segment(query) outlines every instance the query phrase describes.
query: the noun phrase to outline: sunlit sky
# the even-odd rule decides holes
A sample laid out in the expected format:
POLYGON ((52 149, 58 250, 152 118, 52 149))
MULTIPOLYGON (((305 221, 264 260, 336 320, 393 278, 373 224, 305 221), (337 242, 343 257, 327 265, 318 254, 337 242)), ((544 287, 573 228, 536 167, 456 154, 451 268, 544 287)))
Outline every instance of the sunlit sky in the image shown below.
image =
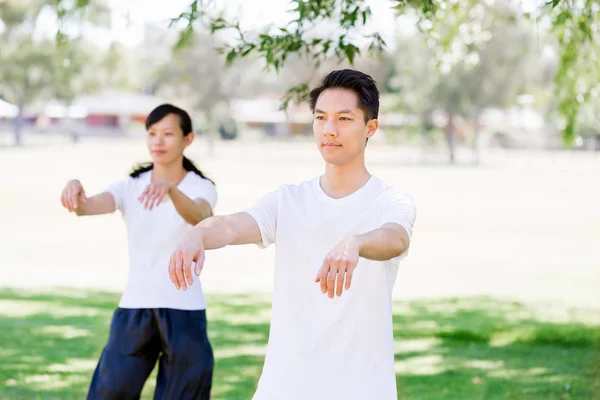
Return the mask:
MULTIPOLYGON (((107 0, 112 12, 110 29, 87 28, 85 32, 87 38, 102 47, 106 47, 116 41, 128 46, 135 46, 143 40, 145 23, 159 24, 166 27, 171 19, 186 11, 192 0, 107 0)), ((292 5, 289 0, 203 0, 212 7, 224 10, 229 18, 239 18, 242 27, 245 31, 259 29, 269 25, 276 25, 281 26, 290 21, 294 16, 290 11, 292 5)), ((415 32, 415 21, 405 17, 399 18, 392 7, 395 1, 391 0, 366 0, 372 11, 371 20, 364 33, 377 32, 381 34, 390 49, 393 48, 393 37, 399 32, 415 32)), ((535 11, 540 0, 481 0, 490 3, 496 1, 514 1, 521 6, 523 11, 535 11)), ((42 18, 40 30, 44 34, 52 36, 56 31, 55 17, 42 18)))
MULTIPOLYGON (((190 0, 109 0, 113 14, 111 31, 107 32, 98 32, 89 38, 101 44, 107 44, 114 40, 119 41, 127 45, 134 46, 142 40, 144 24, 150 22, 166 24, 172 18, 183 12, 190 3, 190 0)), ((288 12, 291 6, 288 0, 214 0, 211 2, 219 7, 224 7, 230 16, 239 16, 244 29, 259 29, 269 24, 283 24, 289 21, 292 14, 288 12)), ((398 22, 391 7, 393 2, 389 0, 367 0, 373 13, 372 20, 378 31, 387 39, 391 38, 398 27, 398 22)))

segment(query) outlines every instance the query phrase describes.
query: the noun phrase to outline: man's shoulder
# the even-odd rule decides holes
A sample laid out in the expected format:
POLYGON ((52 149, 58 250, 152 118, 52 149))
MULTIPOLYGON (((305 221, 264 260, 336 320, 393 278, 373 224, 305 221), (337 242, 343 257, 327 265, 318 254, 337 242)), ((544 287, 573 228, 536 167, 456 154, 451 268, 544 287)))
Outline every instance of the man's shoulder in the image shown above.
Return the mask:
POLYGON ((375 177, 378 181, 378 185, 377 189, 379 193, 377 199, 378 201, 391 202, 404 202, 415 203, 412 195, 409 191, 395 187, 387 183, 379 178, 375 177))

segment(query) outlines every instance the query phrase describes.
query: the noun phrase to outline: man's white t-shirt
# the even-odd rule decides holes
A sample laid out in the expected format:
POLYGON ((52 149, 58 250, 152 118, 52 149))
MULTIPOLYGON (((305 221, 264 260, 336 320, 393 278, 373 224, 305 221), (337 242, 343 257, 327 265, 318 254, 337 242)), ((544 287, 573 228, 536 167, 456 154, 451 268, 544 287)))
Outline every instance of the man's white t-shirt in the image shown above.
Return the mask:
POLYGON ((317 178, 295 185, 282 185, 246 210, 257 222, 262 236, 261 248, 276 243, 272 318, 268 346, 265 362, 254 400, 376 400, 397 400, 395 369, 391 296, 400 261, 407 253, 386 262, 374 261, 360 258, 353 275, 351 288, 340 297, 328 298, 314 279, 326 255, 346 236, 364 233, 379 228, 385 223, 394 222, 404 227, 410 238, 416 216, 416 208, 410 195, 389 186, 373 175, 361 189, 344 198, 334 199, 324 193, 317 178))
MULTIPOLYGON (((168 268, 170 257, 187 232, 193 228, 178 213, 168 195, 167 200, 151 210, 146 210, 138 199, 151 180, 151 171, 140 174, 137 178, 128 178, 113 184, 106 191, 113 196, 117 208, 121 212, 127 228, 129 260, 129 271, 127 283, 119 304, 120 308, 167 308, 187 310, 201 310, 207 308, 200 282, 197 276, 193 274, 194 283, 185 291, 178 291, 169 279, 168 268)), ((176 188, 193 200, 201 198, 205 200, 214 208, 217 198, 216 188, 212 182, 189 171, 176 188)))

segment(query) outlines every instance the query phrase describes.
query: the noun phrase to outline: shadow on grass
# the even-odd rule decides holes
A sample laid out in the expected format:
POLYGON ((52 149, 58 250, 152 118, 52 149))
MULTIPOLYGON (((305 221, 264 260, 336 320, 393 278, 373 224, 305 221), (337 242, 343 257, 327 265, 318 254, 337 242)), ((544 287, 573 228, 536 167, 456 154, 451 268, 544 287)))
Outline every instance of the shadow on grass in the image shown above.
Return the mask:
POLYGON ((394 329, 397 346, 396 359, 400 399, 599 399, 598 384, 600 331, 597 312, 568 310, 557 307, 526 306, 520 303, 482 298, 411 302, 395 304, 394 329))
MULTIPOLYGON (((600 331, 596 314, 557 308, 544 308, 488 298, 444 299, 432 301, 398 302, 394 304, 394 326, 399 397, 403 400, 422 399, 600 399, 600 357, 598 350, 600 331)), ((69 290, 60 290, 49 293, 24 292, 5 289, 0 291, 0 338, 3 344, 0 350, 0 399, 84 399, 91 375, 107 337, 110 320, 118 301, 118 295, 111 293, 69 290)), ((208 295, 209 333, 216 357, 213 399, 250 400, 261 372, 269 329, 270 299, 262 294, 234 295, 208 295)), ((156 369, 144 389, 143 398, 152 398, 156 369)))

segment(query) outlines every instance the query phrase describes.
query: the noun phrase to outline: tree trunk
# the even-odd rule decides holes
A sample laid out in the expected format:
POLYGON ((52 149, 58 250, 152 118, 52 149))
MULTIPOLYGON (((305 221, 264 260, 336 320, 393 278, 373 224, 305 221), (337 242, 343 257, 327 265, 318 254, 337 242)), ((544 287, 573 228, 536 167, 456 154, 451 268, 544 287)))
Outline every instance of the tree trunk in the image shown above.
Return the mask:
POLYGON ((480 161, 480 150, 479 146, 480 126, 480 116, 481 112, 478 108, 475 113, 474 124, 474 135, 472 144, 473 154, 473 165, 479 165, 480 161))
POLYGON ((205 113, 207 121, 208 128, 206 132, 206 137, 208 144, 207 148, 208 152, 208 156, 210 157, 214 156, 215 150, 215 136, 219 134, 218 127, 214 122, 214 113, 211 107, 208 107, 205 113))
POLYGON ((66 125, 65 128, 73 144, 77 144, 80 138, 78 128, 79 128, 77 119, 72 117, 70 111, 73 101, 74 100, 67 100, 65 105, 66 109, 66 115, 64 119, 66 125))
POLYGON ((18 107, 18 112, 16 118, 15 116, 14 125, 14 136, 15 140, 14 145, 19 147, 22 143, 22 119, 23 105, 19 104, 18 107))
POLYGON ((455 117, 454 113, 449 113, 448 118, 448 122, 446 126, 445 133, 449 151, 449 164, 453 165, 455 162, 455 138, 456 136, 455 117))

